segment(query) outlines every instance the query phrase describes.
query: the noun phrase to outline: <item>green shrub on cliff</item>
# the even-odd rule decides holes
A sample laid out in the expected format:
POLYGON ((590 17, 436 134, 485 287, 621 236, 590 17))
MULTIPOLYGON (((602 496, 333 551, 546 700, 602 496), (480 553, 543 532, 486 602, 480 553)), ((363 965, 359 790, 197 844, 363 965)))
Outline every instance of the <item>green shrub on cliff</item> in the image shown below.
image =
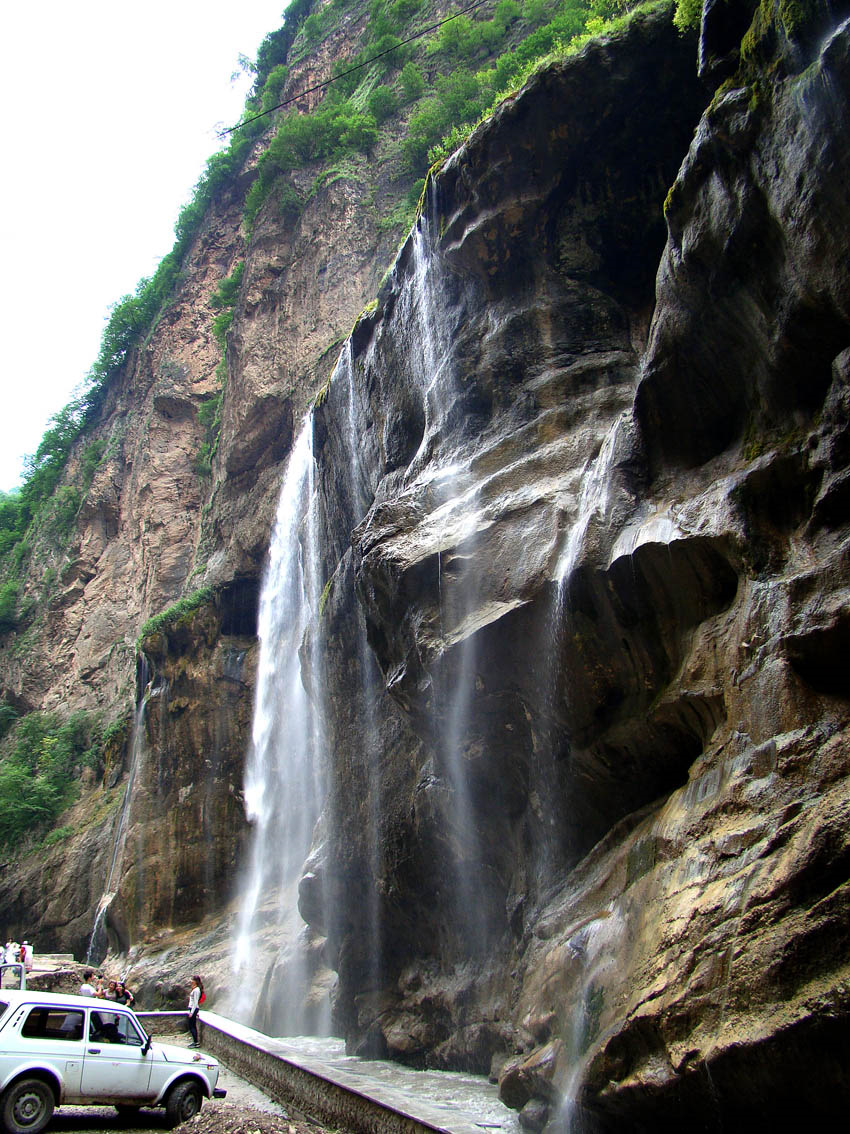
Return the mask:
POLYGON ((94 713, 78 712, 63 721, 57 715, 35 712, 20 718, 4 744, 5 754, 0 763, 0 844, 8 849, 49 830, 61 812, 77 798, 79 791, 79 776, 83 768, 97 765, 103 742, 101 721, 94 713))
POLYGON ((10 548, 22 538, 28 522, 19 490, 8 493, 0 491, 0 556, 4 555, 10 548))
POLYGON ((702 0, 676 0, 676 9, 674 20, 676 26, 681 32, 699 28, 702 14, 702 0))
POLYGON ((385 85, 379 85, 371 91, 368 97, 368 108, 378 125, 393 115, 398 107, 398 97, 392 89, 385 85))
POLYGON ((142 626, 136 644, 138 649, 143 648, 144 640, 173 626, 188 618, 197 610, 213 601, 215 594, 214 587, 204 587, 179 600, 171 606, 148 619, 142 626))
POLYGON ((282 63, 276 66, 269 74, 263 87, 260 103, 260 109, 264 112, 271 110, 280 100, 280 92, 289 74, 288 67, 282 63))
POLYGON ((18 587, 17 581, 11 580, 0 586, 0 635, 16 627, 17 623, 18 587))
POLYGON ((244 260, 239 260, 230 274, 222 280, 210 300, 210 306, 217 310, 230 307, 235 304, 243 278, 245 265, 244 260))
POLYGON ((421 69, 410 59, 402 69, 400 75, 400 82, 404 98, 408 102, 415 102, 423 95, 425 87, 425 82, 421 69))

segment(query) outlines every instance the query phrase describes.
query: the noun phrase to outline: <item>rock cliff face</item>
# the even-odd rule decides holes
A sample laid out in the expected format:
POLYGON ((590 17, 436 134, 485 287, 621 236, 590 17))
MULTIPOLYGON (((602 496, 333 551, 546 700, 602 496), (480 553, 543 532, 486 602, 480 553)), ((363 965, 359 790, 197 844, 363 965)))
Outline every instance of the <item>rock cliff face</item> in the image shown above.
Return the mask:
MULTIPOLYGON (((378 223, 378 203, 399 174, 377 155, 370 170, 376 197, 364 204, 366 158, 351 158, 344 172, 317 186, 309 169, 291 175, 303 204, 297 216, 283 215, 273 198, 256 219, 249 241, 242 225, 244 200, 270 132, 258 140, 244 170, 214 201, 189 251, 173 301, 110 386, 94 439, 106 448, 80 510, 69 549, 54 549, 42 540, 22 600, 38 600, 36 621, 22 633, 0 637, 0 691, 20 712, 88 709, 131 721, 137 699, 137 638, 145 620, 205 587, 213 591, 211 602, 175 632, 146 642, 156 693, 169 708, 145 715, 142 745, 153 757, 142 760, 129 819, 127 879, 103 926, 111 944, 124 949, 157 928, 190 926, 201 912, 223 912, 234 891, 234 869, 248 828, 242 804, 243 763, 250 741, 258 592, 283 470, 296 424, 328 377, 339 344, 377 288, 401 233, 378 223), (212 295, 242 259, 243 282, 228 343, 221 432, 209 475, 200 474, 197 461, 206 435, 200 408, 218 393, 222 351, 213 331, 212 295), (217 848, 209 861, 200 851, 212 830, 217 848)), ((8 931, 33 936, 42 947, 87 955, 98 901, 104 892, 120 821, 120 797, 132 767, 130 724, 103 785, 84 785, 84 799, 68 822, 81 834, 5 871, 0 890, 8 931), (73 878, 73 900, 53 900, 47 878, 73 878)), ((354 47, 366 21, 363 5, 355 4, 320 50, 293 64, 281 97, 328 77, 335 61, 354 47)), ((71 459, 67 477, 74 482, 83 447, 71 459)))
MULTIPOLYGON (((144 640, 150 665, 132 696, 144 708, 99 793, 80 804, 80 835, 2 880, 4 909, 51 945, 84 949, 114 853, 122 860, 102 925, 111 949, 132 954, 137 979, 155 987, 167 930, 170 970, 225 964, 232 876, 245 851, 240 785, 257 663, 256 608, 274 501, 295 433, 355 315, 375 293, 378 303, 358 320, 313 416, 324 589, 300 648, 306 687, 323 712, 328 794, 299 887, 299 908, 337 977, 334 1017, 352 1049, 427 1065, 488 1071, 529 1129, 565 1130, 578 1111, 587 1129, 713 1129, 797 1114, 829 1123, 848 1100, 848 761, 850 289, 847 116, 850 91, 847 4, 706 3, 699 50, 674 30, 667 6, 638 15, 621 33, 539 73, 429 179, 422 215, 380 288, 389 239, 365 215, 356 178, 326 185, 294 225, 266 210, 251 243, 229 345, 222 436, 206 488, 192 469, 219 354, 208 326, 208 295, 245 253, 238 227, 243 183, 207 217, 177 301, 111 395, 102 429, 113 442, 83 509, 77 552, 53 598, 49 652, 4 652, 4 681, 22 706, 125 702, 131 696, 139 621, 204 583, 213 596, 144 640)), ((278 944, 269 921, 262 926, 265 1005, 278 996, 278 944)))
POLYGON ((844 500, 850 295, 847 198, 848 26, 833 9, 808 12, 793 29, 763 4, 741 50, 707 17, 701 49, 703 75, 726 80, 706 112, 668 26, 651 18, 532 82, 431 179, 424 212, 372 314, 359 322, 316 420, 333 577, 325 618, 334 761, 320 883, 314 862, 301 910, 327 933, 340 978, 337 1012, 352 1043, 413 1062, 494 1069, 507 1102, 560 1129, 572 1107, 603 1128, 704 1128, 793 1111, 830 1118, 847 1095, 848 765, 846 755, 847 530, 844 500), (396 711, 380 697, 368 720, 334 710, 371 686, 357 643, 358 616, 396 711), (330 924, 322 924, 310 891, 332 892, 330 924), (656 224, 668 181, 666 247, 656 224))

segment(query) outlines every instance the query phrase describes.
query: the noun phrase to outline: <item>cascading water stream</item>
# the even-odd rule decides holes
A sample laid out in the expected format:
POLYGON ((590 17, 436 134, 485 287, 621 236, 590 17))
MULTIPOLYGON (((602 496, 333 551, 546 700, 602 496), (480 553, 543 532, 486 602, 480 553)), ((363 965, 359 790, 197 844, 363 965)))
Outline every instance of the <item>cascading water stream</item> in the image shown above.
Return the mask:
MULTIPOLYGON (((302 646, 308 626, 317 616, 320 592, 312 435, 312 417, 308 417, 292 450, 281 492, 260 601, 259 622, 260 650, 251 745, 245 779, 245 810, 254 827, 250 861, 244 884, 234 965, 241 994, 234 1008, 243 1016, 248 1014, 265 975, 257 967, 255 935, 263 925, 282 930, 286 942, 278 958, 278 1011, 266 1024, 282 1034, 327 1030, 328 1019, 306 1018, 304 1005, 310 981, 310 964, 305 943, 306 927, 297 913, 297 883, 308 852, 324 794, 321 770, 321 712, 307 694, 302 677, 302 646)), ((320 658, 309 657, 314 691, 322 689, 320 658)))
MULTIPOLYGON (((487 946, 486 904, 480 900, 485 866, 470 782, 471 768, 479 754, 470 738, 475 688, 478 641, 471 624, 481 599, 478 575, 473 560, 479 520, 476 492, 467 489, 465 464, 449 458, 449 463, 432 469, 428 493, 437 504, 430 517, 436 538, 438 625, 440 658, 432 692, 432 721, 437 761, 449 787, 449 836, 453 861, 449 865, 453 878, 448 911, 468 950, 474 954, 487 946)), ((416 349, 410 356, 426 410, 422 444, 410 467, 416 468, 451 415, 458 390, 451 364, 451 321, 433 277, 435 267, 427 218, 421 217, 412 234, 412 275, 407 287, 408 317, 415 334, 416 349)))
POLYGON ((142 659, 139 684, 143 692, 136 709, 131 735, 130 752, 130 766, 114 838, 112 852, 104 890, 97 907, 86 956, 86 964, 99 964, 107 952, 108 944, 106 929, 106 919, 109 908, 115 897, 120 882, 136 778, 146 749, 145 718, 151 691, 146 665, 142 659))
MULTIPOLYGON (((369 961, 368 981, 377 988, 380 983, 382 948, 382 924, 377 882, 381 875, 380 820, 382 808, 382 786, 379 766, 375 758, 380 746, 379 731, 375 708, 376 700, 383 692, 383 681, 374 655, 368 644, 366 625, 362 612, 358 610, 356 634, 359 683, 359 718, 367 769, 367 815, 369 827, 367 842, 368 864, 371 883, 366 889, 367 913, 366 922, 368 938, 365 951, 369 961)), ((361 456, 359 419, 355 387, 356 378, 352 344, 349 338, 341 355, 334 379, 339 382, 345 379, 348 393, 348 426, 347 445, 349 456, 350 496, 353 520, 358 523, 371 503, 372 496, 361 456)))

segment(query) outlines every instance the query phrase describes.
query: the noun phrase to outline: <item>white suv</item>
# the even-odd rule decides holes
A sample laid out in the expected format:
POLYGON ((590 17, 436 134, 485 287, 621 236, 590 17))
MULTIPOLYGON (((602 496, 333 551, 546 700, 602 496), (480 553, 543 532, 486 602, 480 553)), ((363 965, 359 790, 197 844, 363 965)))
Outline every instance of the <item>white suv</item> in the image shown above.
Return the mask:
POLYGON ((10 1134, 38 1134, 49 1122, 55 1107, 62 1104, 85 1105, 115 1105, 119 1111, 130 1111, 142 1106, 164 1106, 173 1125, 195 1116, 204 1097, 224 1098, 226 1091, 216 1088, 219 1072, 218 1060, 177 1046, 155 1043, 129 1008, 105 1000, 41 992, 4 989, 0 991, 0 1120, 10 1134))

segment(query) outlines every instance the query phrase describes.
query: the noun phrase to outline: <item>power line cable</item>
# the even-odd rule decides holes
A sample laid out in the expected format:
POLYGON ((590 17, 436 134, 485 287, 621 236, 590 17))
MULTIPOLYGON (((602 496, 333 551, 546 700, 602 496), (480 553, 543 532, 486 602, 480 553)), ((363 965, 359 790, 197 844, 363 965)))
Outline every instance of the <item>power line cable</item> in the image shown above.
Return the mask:
POLYGON ((295 102, 309 94, 329 86, 353 73, 366 67, 382 57, 398 50, 403 46, 482 6, 492 0, 477 0, 453 15, 423 29, 407 38, 362 62, 351 67, 327 80, 323 81, 308 88, 272 107, 219 132, 218 136, 222 138, 282 108, 295 102))

